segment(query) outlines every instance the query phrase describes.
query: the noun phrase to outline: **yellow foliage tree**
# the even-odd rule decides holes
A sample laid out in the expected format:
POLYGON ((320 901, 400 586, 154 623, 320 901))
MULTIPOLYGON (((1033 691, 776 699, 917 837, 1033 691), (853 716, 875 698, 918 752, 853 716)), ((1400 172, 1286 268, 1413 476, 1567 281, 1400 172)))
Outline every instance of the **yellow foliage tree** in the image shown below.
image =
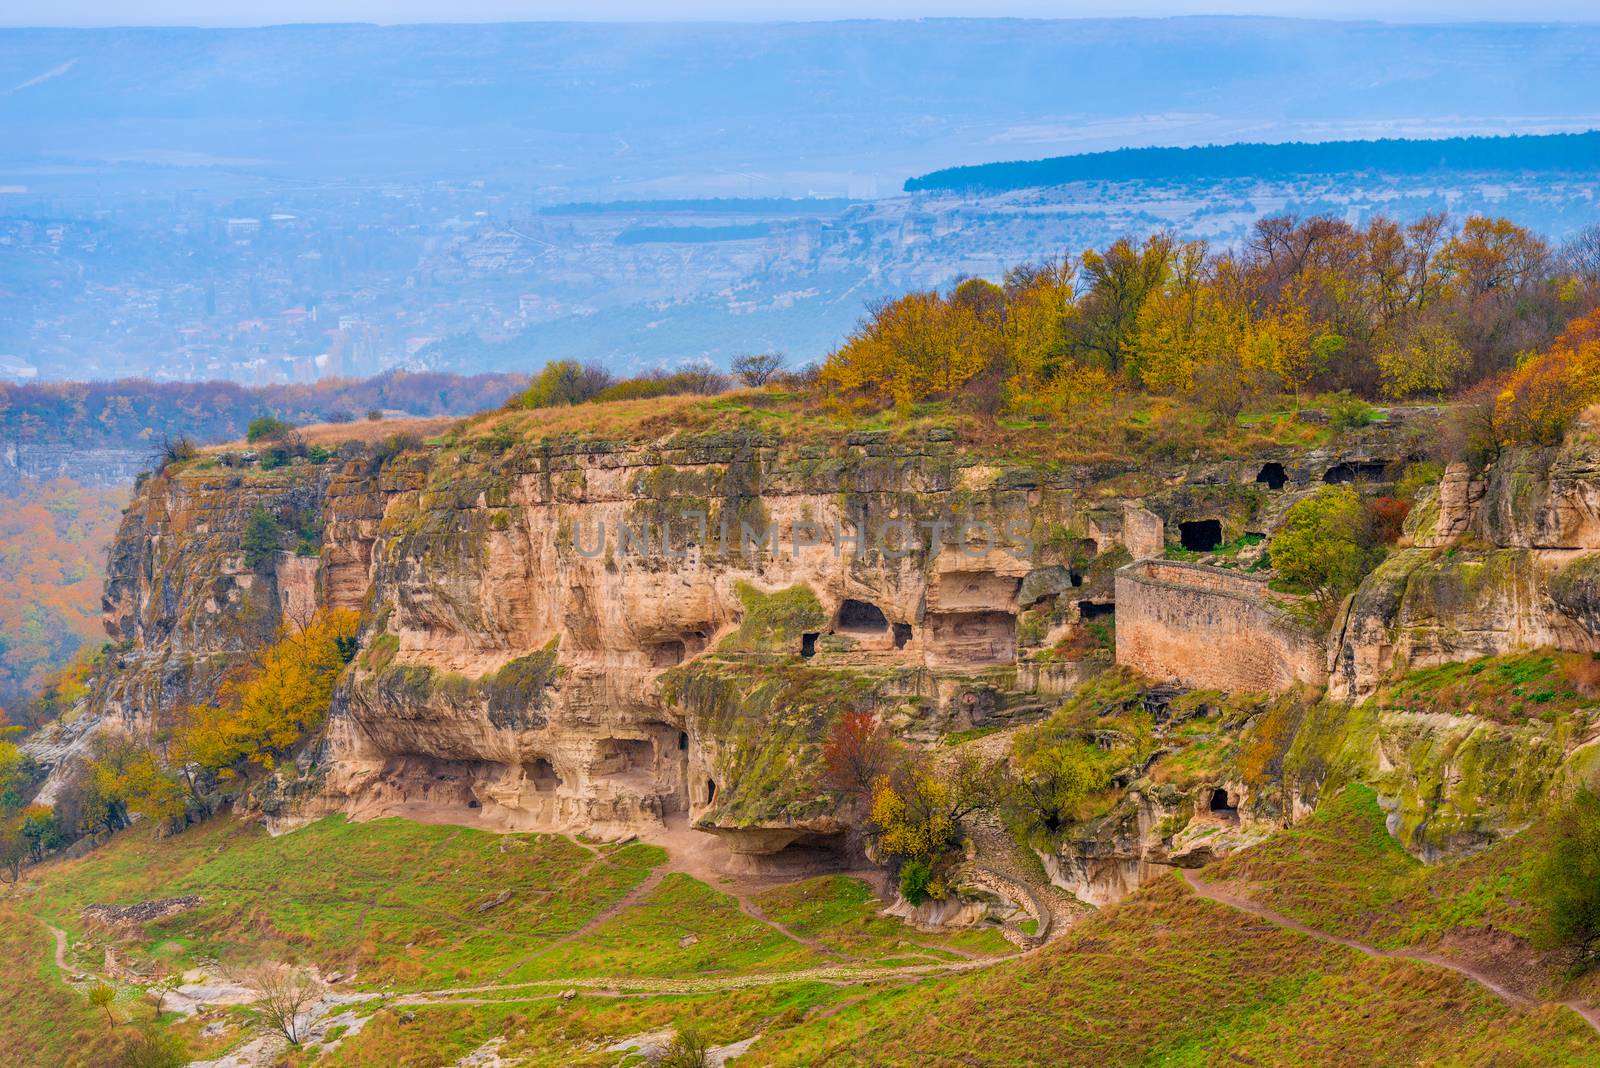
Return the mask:
POLYGON ((1469 356, 1453 335, 1443 327, 1435 324, 1425 324, 1417 329, 1403 342, 1380 348, 1376 356, 1385 394, 1394 399, 1446 393, 1456 386, 1469 363, 1469 356))
POLYGON ((99 740, 90 766, 95 792, 102 804, 121 805, 127 811, 157 822, 181 823, 187 808, 184 789, 181 783, 163 768, 152 751, 125 738, 99 740))
POLYGON ((1208 272, 1205 243, 1192 241, 1177 248, 1169 279, 1143 303, 1125 349, 1125 366, 1146 388, 1159 392, 1187 392, 1194 388, 1195 370, 1208 360, 1240 352, 1248 321, 1247 308, 1208 272))
POLYGON ((1326 367, 1330 357, 1343 346, 1343 338, 1312 323, 1305 294, 1296 287, 1289 287, 1284 298, 1269 311, 1254 321, 1246 332, 1241 360, 1246 367, 1269 372, 1277 376, 1295 396, 1297 404, 1304 389, 1315 375, 1326 367))
POLYGON ((173 761, 229 777, 246 764, 272 768, 277 757, 325 720, 337 679, 353 654, 358 615, 348 610, 324 610, 303 627, 285 625, 276 641, 258 654, 247 668, 223 685, 214 705, 190 708, 172 742, 173 761))
POLYGON ((946 301, 935 291, 913 293, 875 307, 869 316, 826 361, 822 371, 823 384, 837 394, 854 394, 886 399, 902 407, 936 394, 950 394, 984 369, 995 346, 997 325, 987 319, 968 301, 946 301))

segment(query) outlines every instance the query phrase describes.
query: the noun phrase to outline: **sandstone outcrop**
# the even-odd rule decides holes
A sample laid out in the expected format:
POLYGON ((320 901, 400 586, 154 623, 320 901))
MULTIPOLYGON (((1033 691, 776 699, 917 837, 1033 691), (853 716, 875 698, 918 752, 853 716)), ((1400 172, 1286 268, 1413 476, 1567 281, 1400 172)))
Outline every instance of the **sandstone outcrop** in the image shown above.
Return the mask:
POLYGON ((1482 473, 1452 464, 1438 488, 1406 521, 1409 546, 1397 550, 1357 589, 1335 626, 1330 655, 1330 694, 1342 700, 1361 700, 1373 693, 1385 675, 1400 670, 1542 646, 1582 652, 1600 651, 1600 629, 1595 626, 1593 575, 1600 546, 1600 447, 1591 424, 1585 422, 1561 448, 1508 449, 1482 473))
MULTIPOLYGON (((1233 540, 1269 531, 1288 504, 1328 482, 1380 478, 1402 464, 1409 447, 1398 419, 1322 449, 1229 460, 1029 468, 964 454, 945 429, 920 438, 858 433, 836 446, 790 445, 762 433, 676 434, 655 441, 529 440, 464 427, 431 446, 342 455, 324 464, 228 467, 211 455, 145 480, 113 553, 105 607, 115 653, 75 726, 39 743, 63 767, 96 729, 154 735, 282 624, 320 606, 361 612, 360 652, 338 690, 322 742, 248 799, 280 829, 334 810, 364 818, 393 813, 510 828, 564 830, 617 838, 679 817, 725 839, 741 865, 824 857, 844 846, 845 829, 818 777, 822 739, 843 710, 871 709, 901 737, 922 741, 1039 718, 1059 697, 1111 662, 1122 566, 1193 539, 1233 540), (247 560, 245 529, 264 510, 285 533, 278 552, 247 560)), ((1151 810, 1058 857, 1060 881, 1091 900, 1109 900, 1160 864, 1185 862, 1211 847, 1158 834, 1168 812, 1151 810)), ((1264 685, 1316 680, 1296 645, 1264 685)), ((1159 657, 1147 666, 1160 678, 1183 676, 1159 657)), ((1569 601, 1590 596, 1575 579, 1569 601)))

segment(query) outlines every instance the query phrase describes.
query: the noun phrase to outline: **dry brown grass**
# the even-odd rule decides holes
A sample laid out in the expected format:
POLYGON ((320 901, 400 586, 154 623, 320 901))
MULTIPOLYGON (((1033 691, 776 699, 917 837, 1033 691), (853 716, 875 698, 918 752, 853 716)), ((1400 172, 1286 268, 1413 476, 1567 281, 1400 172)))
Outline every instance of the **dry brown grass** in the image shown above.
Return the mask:
MULTIPOLYGON (((307 445, 318 445, 329 448, 351 441, 367 444, 379 442, 399 434, 413 434, 425 439, 442 433, 463 420, 456 416, 432 416, 315 424, 298 427, 295 431, 307 445)), ((260 449, 269 442, 250 443, 243 439, 205 447, 200 451, 207 453, 260 449)))

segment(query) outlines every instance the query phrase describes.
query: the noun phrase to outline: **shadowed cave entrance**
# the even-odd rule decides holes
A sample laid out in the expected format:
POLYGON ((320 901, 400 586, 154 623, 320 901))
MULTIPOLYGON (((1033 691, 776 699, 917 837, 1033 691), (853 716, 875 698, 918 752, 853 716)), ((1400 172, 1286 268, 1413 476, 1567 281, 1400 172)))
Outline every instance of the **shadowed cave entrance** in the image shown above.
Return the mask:
POLYGON ((1282 464, 1277 462, 1267 462, 1263 466, 1254 481, 1259 484, 1263 484, 1272 490, 1281 490, 1288 481, 1286 472, 1282 464))
POLYGON ((562 781, 549 759, 542 757, 538 757, 525 766, 525 779, 537 792, 552 792, 561 786, 562 781))
POLYGON ((1194 552, 1210 552, 1222 545, 1222 529, 1220 520, 1212 519, 1179 522, 1180 545, 1186 550, 1194 552))
POLYGON ((1323 477, 1323 482, 1329 484, 1345 484, 1356 481, 1382 481, 1387 471, 1387 466, 1384 462, 1370 461, 1357 461, 1355 462, 1340 462, 1329 468, 1323 477))
POLYGON ((872 603, 853 599, 845 599, 841 605, 839 612, 837 627, 838 631, 874 634, 882 633, 888 626, 888 621, 882 610, 872 603))
POLYGON ((1223 818, 1237 818, 1238 812, 1237 807, 1232 804, 1226 789, 1219 787, 1212 790, 1209 803, 1209 809, 1212 815, 1223 818))
POLYGON ((1106 618, 1114 616, 1115 612, 1115 604, 1085 600, 1078 602, 1080 620, 1087 621, 1106 618))

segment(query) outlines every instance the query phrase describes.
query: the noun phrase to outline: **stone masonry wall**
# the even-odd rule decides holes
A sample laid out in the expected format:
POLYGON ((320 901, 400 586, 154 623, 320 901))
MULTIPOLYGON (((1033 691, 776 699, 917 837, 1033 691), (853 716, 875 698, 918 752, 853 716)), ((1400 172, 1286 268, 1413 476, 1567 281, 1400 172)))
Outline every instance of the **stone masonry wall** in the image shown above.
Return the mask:
POLYGON ((1320 637, 1301 628, 1266 600, 1264 580, 1201 565, 1149 560, 1126 566, 1116 573, 1116 660, 1156 678, 1176 680, 1188 686, 1236 691, 1280 691, 1301 683, 1320 686, 1326 679, 1326 652, 1320 637))

